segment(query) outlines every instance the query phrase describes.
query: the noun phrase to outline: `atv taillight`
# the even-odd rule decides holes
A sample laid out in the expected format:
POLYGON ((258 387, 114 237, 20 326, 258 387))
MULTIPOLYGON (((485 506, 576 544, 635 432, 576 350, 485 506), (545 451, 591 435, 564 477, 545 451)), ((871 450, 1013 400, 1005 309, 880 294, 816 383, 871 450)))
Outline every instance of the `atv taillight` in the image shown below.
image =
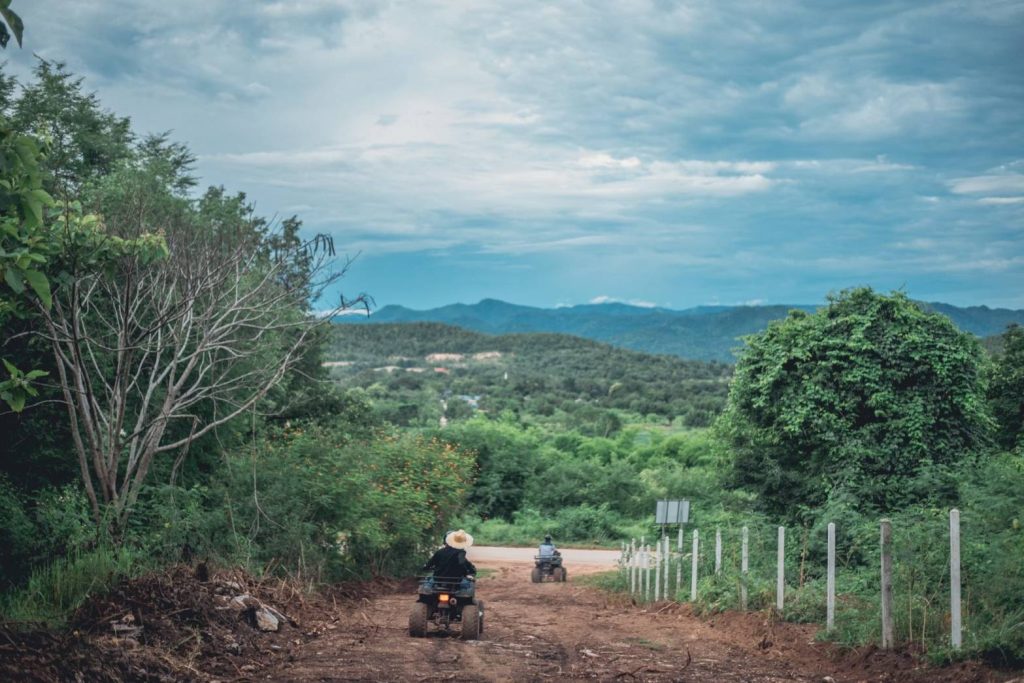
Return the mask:
POLYGON ((450 597, 446 594, 440 594, 439 597, 439 601, 442 602, 448 602, 449 598, 450 597))

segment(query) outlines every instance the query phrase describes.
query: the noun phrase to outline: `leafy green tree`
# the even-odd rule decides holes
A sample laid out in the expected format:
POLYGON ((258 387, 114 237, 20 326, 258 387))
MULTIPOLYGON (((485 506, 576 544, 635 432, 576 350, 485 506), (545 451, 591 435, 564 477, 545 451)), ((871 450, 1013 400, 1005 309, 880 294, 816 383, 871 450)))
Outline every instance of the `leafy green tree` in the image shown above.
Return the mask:
POLYGON ((83 79, 70 74, 63 63, 40 60, 34 71, 34 80, 24 85, 17 101, 6 100, 6 114, 17 131, 46 139, 50 146, 44 165, 44 185, 55 197, 77 199, 87 184, 113 172, 119 164, 132 156, 134 137, 129 119, 104 110, 95 94, 83 92, 83 79))
POLYGON ((900 292, 885 296, 863 287, 830 297, 828 306, 811 315, 797 311, 749 339, 736 369, 727 409, 717 426, 735 453, 734 481, 761 494, 763 505, 774 513, 794 515, 801 506, 819 506, 837 489, 852 493, 861 506, 885 510, 899 507, 914 500, 948 496, 953 489, 949 469, 971 460, 988 443, 991 425, 984 404, 983 357, 975 337, 959 331, 946 316, 926 312, 900 292), (911 482, 919 474, 927 474, 932 485, 918 487, 911 482))
POLYGON ((535 436, 521 430, 515 425, 483 418, 477 418, 448 428, 439 433, 444 440, 476 454, 478 471, 475 484, 467 500, 484 518, 499 517, 511 520, 514 512, 520 509, 525 495, 527 482, 538 470, 540 463, 538 454, 539 444, 535 436))
POLYGON ((22 44, 24 25, 20 16, 10 9, 11 0, 0 0, 0 30, 0 47, 6 48, 12 34, 20 48, 22 44))
POLYGON ((1002 352, 995 360, 989 387, 988 395, 993 415, 997 423, 996 441, 1000 447, 1010 450, 1021 444, 1024 427, 1024 329, 1017 325, 1011 325, 1001 337, 1002 352))
MULTIPOLYGON (((46 228, 46 211, 54 202, 43 189, 39 163, 42 157, 38 144, 31 137, 14 132, 5 122, 0 121, 0 270, 2 277, 0 284, 0 330, 10 318, 25 316, 36 303, 47 309, 52 305, 51 287, 43 268, 52 249, 52 242, 46 228)), ((6 358, 2 361, 7 377, 0 381, 0 398, 16 412, 23 410, 27 398, 38 395, 32 381, 48 374, 38 369, 24 371, 6 358)))

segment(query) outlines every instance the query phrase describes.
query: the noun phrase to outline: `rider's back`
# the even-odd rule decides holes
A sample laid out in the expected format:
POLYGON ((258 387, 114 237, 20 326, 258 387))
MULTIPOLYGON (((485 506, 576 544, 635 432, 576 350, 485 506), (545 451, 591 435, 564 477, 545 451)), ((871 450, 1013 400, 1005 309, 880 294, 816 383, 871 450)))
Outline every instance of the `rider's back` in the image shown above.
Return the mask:
POLYGON ((427 568, 432 568, 434 576, 440 578, 462 578, 474 572, 473 565, 466 559, 466 551, 448 546, 445 546, 437 551, 428 563, 427 568))

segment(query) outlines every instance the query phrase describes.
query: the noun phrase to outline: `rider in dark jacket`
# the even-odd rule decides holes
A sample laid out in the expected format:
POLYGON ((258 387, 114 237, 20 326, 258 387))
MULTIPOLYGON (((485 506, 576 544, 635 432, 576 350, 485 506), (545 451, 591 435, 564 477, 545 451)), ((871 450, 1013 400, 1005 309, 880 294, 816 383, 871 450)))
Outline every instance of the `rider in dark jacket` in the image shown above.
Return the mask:
POLYGON ((441 579, 461 579, 465 577, 475 575, 476 569, 466 556, 466 550, 472 543, 472 538, 465 532, 460 530, 446 533, 443 547, 436 551, 423 568, 424 572, 432 569, 434 577, 441 579))

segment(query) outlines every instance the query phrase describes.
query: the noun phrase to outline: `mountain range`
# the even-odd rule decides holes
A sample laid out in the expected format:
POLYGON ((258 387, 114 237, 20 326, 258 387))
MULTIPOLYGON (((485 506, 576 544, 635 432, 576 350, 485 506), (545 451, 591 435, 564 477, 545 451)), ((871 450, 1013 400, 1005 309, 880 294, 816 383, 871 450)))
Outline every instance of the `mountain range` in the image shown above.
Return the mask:
MULTIPOLYGON (((336 318, 335 322, 346 324, 437 322, 490 334, 545 332, 568 334, 604 342, 624 348, 697 360, 735 362, 735 352, 742 344, 741 337, 763 330, 771 321, 784 318, 793 308, 813 312, 818 306, 804 305, 721 306, 701 306, 682 310, 642 307, 619 303, 588 304, 547 309, 513 304, 495 299, 485 299, 475 304, 453 304, 427 310, 414 310, 398 305, 388 305, 366 316, 349 315, 336 318)), ((994 309, 985 306, 957 307, 947 303, 921 303, 923 307, 947 316, 961 329, 981 337, 1001 334, 1010 323, 1024 324, 1024 310, 994 309)))

